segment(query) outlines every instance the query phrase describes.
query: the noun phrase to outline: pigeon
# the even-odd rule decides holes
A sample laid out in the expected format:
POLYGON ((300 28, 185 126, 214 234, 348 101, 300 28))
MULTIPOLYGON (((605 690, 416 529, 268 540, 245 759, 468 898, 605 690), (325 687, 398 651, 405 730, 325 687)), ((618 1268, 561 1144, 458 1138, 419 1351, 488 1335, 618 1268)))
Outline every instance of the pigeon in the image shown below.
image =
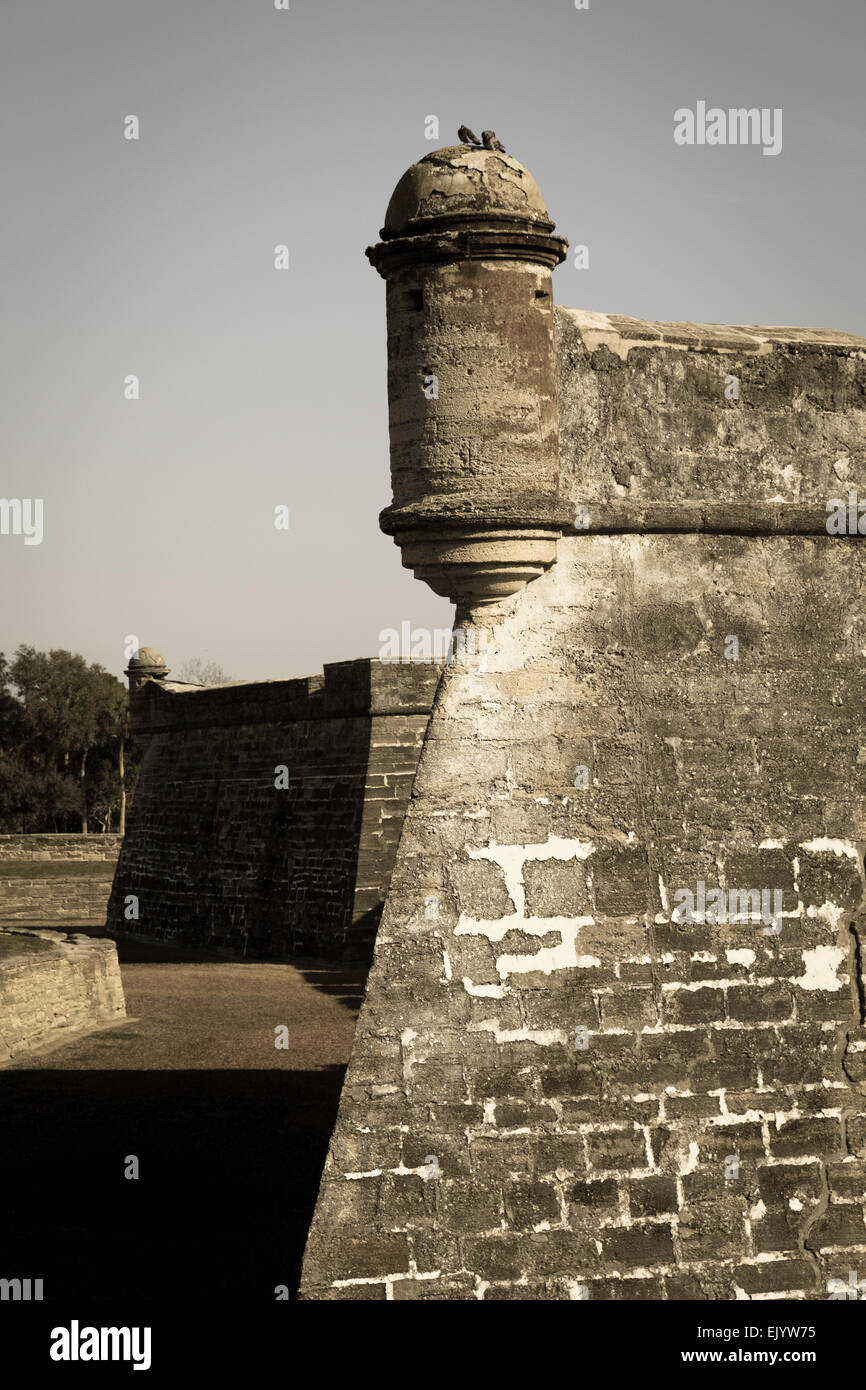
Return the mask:
POLYGON ((478 138, 466 125, 461 125, 458 130, 458 136, 461 142, 465 144, 480 145, 478 138))
POLYGON ((497 139, 494 131, 490 130, 486 130, 482 132, 482 141, 485 148, 492 151, 505 152, 502 143, 497 139))

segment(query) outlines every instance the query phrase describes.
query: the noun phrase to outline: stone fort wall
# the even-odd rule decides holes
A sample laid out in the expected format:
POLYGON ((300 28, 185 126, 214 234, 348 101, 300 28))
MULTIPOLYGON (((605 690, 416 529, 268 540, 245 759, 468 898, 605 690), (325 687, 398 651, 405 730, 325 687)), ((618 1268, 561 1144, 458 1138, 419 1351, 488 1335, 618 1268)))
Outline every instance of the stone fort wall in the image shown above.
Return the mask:
POLYGON ((122 839, 118 834, 24 834, 20 835, 0 835, 0 924, 48 924, 64 922, 80 925, 102 925, 105 921, 107 906, 122 839))
POLYGON ((144 931, 272 954, 353 950, 370 940, 386 888, 387 898, 304 1260, 301 1297, 326 1300, 818 1299, 866 1267, 866 750, 861 733, 866 645, 866 551, 860 543, 855 489, 866 475, 866 340, 835 332, 659 323, 553 307, 551 270, 566 254, 532 176, 509 155, 469 143, 426 154, 398 183, 370 260, 386 280, 393 503, 379 518, 418 577, 454 602, 462 640, 443 672, 357 663, 327 668, 323 682, 280 682, 203 692, 170 685, 158 652, 130 664, 136 728, 149 745, 111 902, 115 926, 130 895, 144 931), (827 505, 854 492, 854 527, 830 532, 827 505), (275 764, 290 766, 290 790, 274 790, 275 764))
POLYGON ((271 957, 306 955, 363 959, 370 954, 438 676, 437 665, 359 660, 325 666, 323 677, 204 688, 147 680, 133 695, 133 735, 147 746, 107 912, 109 930, 187 945, 271 957))
POLYGON ((866 643, 866 553, 855 536, 828 536, 826 503, 866 476, 866 341, 839 334, 644 323, 561 309, 556 312, 562 488, 577 518, 551 569, 472 624, 487 624, 484 654, 444 672, 410 803, 305 1258, 302 1297, 318 1299, 649 1299, 826 1298, 833 1279, 866 1272, 866 984, 863 973, 866 756, 862 724, 866 643), (688 921, 674 907, 705 888, 771 890, 779 918, 714 921, 699 909, 688 921))

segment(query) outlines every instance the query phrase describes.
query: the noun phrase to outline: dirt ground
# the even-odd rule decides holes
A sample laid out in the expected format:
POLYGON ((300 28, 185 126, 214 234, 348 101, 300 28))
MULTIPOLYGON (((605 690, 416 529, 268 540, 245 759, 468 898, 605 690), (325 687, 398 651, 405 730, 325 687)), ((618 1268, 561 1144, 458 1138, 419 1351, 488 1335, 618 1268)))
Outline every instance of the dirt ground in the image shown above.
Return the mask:
POLYGON ((44 1279, 46 1297, 273 1300, 276 1285, 297 1286, 300 1262, 350 1047, 365 974, 359 967, 146 958, 128 947, 120 954, 129 1021, 19 1061, 0 1073, 0 1168, 4 1175, 3 1275, 44 1279), (124 1177, 131 1156, 138 1158, 138 1179, 124 1177))

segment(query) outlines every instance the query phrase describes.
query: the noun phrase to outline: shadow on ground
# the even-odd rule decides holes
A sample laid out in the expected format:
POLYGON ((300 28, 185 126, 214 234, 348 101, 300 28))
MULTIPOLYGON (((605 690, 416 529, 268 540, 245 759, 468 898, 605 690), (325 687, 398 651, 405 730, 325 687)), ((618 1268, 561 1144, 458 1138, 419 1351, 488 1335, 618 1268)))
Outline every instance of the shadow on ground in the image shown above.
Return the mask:
POLYGON ((367 967, 355 966, 350 967, 340 966, 331 967, 317 963, 307 965, 296 963, 298 971, 308 983, 321 992, 335 998, 356 1015, 364 999, 367 967))
MULTIPOLYGON (((284 958, 268 958, 260 963, 271 964, 289 964, 296 968, 306 981, 321 992, 335 998, 353 1013, 357 1013, 363 1001, 369 962, 331 962, 320 959, 284 958)), ((178 944, 150 940, 143 938, 111 934, 109 938, 115 942, 120 966, 141 963, 237 963, 241 958, 237 954, 219 953, 178 944)), ((103 931, 98 931, 90 928, 88 935, 108 935, 103 931)), ((251 956, 248 963, 259 962, 251 956)))
POLYGON ((0 1073, 0 1170, 3 1174, 4 1208, 0 1253, 3 1277, 43 1278, 46 1297, 196 1300, 218 1298, 273 1301, 276 1285, 287 1285, 293 1297, 299 1281, 300 1265, 345 1068, 333 1066, 321 1071, 11 1071, 0 1073), (138 1156, 140 1175, 136 1181, 123 1177, 128 1155, 138 1156))

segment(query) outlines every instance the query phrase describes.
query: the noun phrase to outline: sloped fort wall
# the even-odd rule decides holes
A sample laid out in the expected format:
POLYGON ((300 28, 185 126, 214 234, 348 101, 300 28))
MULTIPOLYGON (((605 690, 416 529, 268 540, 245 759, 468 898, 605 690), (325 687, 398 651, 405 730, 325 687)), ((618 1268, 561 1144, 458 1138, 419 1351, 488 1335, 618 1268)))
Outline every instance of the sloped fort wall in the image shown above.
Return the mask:
MULTIPOLYGON (((485 644, 443 673, 409 806, 305 1258, 301 1296, 316 1299, 827 1298, 833 1280, 866 1268, 866 1070, 863 963, 866 808, 864 549, 856 536, 827 534, 827 503, 866 477, 866 341, 835 333, 656 324, 560 309, 555 314, 560 466, 558 492, 575 519, 561 530, 556 563, 512 596, 467 604, 459 618, 485 644)), ((453 263, 472 255, 464 208, 451 192, 463 224, 453 263)), ((498 325, 492 315, 478 352, 497 352, 498 325)), ((429 334, 419 372, 437 370, 429 334)), ((406 438, 400 433, 400 478, 405 493, 406 438)), ((450 509, 429 488, 428 511, 450 509)))
POLYGON ((317 955, 352 958, 368 956, 392 869, 399 831, 428 718, 439 667, 363 660, 326 665, 323 677, 201 688, 151 678, 132 690, 133 734, 147 746, 107 912, 109 929, 186 945, 237 951, 256 956, 317 955))

